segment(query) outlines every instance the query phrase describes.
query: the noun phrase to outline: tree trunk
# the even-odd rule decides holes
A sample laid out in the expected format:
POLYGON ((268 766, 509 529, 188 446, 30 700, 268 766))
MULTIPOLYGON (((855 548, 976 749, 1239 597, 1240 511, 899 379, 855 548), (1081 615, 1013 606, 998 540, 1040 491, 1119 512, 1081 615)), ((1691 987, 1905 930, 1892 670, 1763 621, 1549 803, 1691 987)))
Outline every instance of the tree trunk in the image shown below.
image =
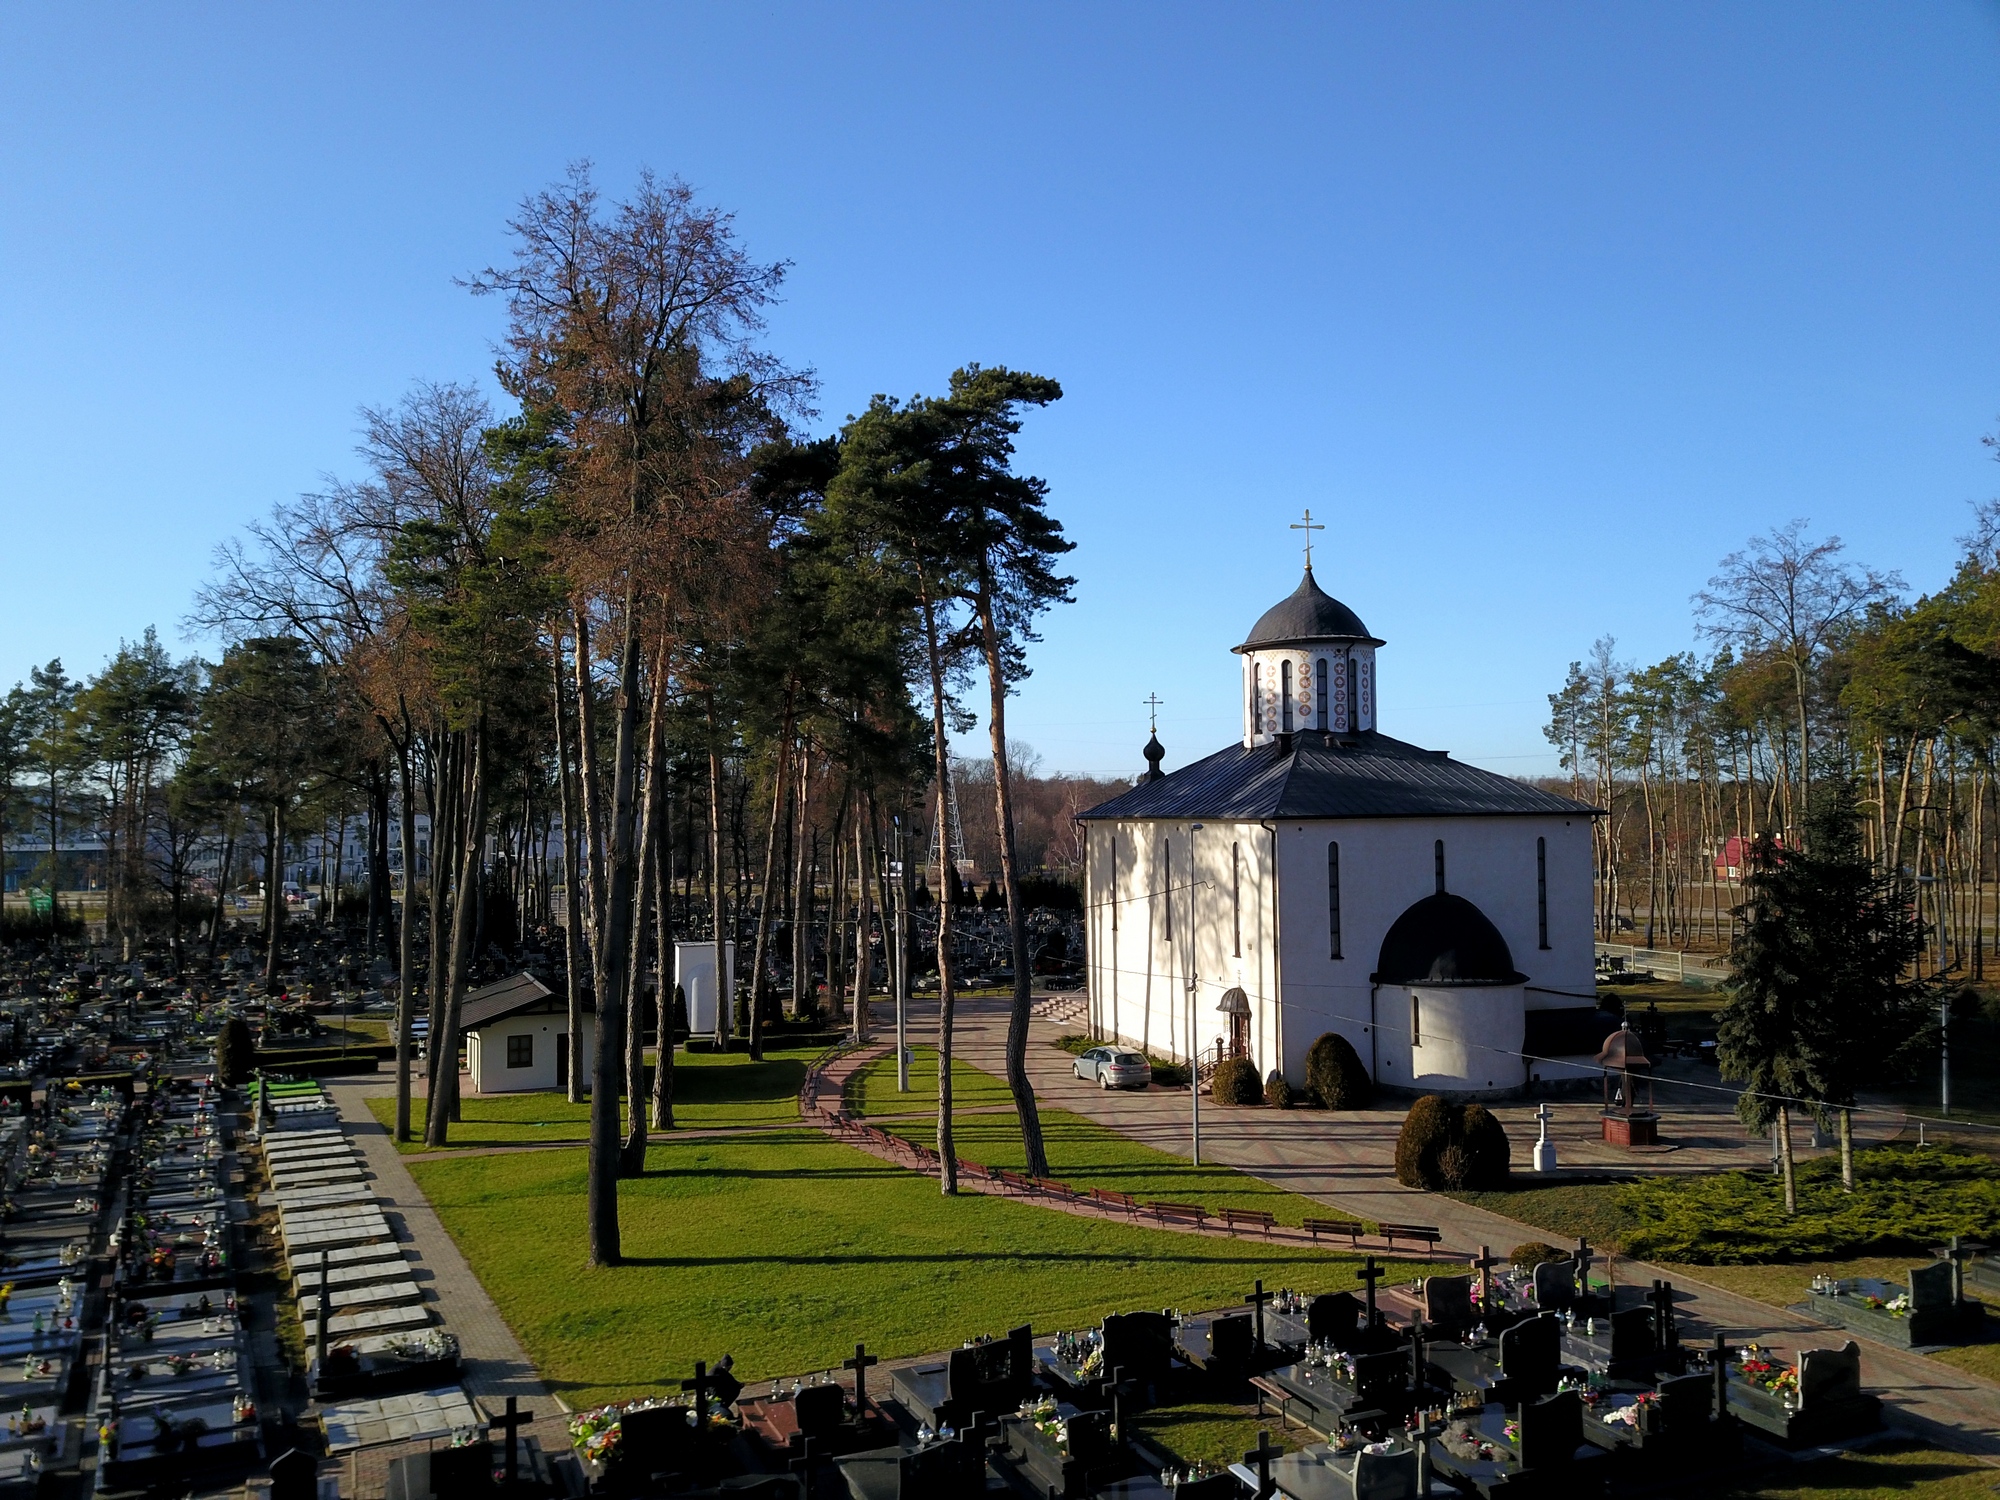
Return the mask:
POLYGON ((396 1141, 405 1142, 411 1140, 411 1071, 416 988, 416 864, 414 748, 407 730, 398 747, 401 794, 399 824, 403 861, 403 904, 398 930, 398 998, 396 1024, 396 1141))
POLYGON ((563 845, 562 864, 565 887, 563 930, 566 976, 567 1102, 583 1102, 582 1033, 582 966, 586 959, 582 928, 582 908, 585 886, 581 871, 578 808, 579 796, 571 768, 570 735, 561 659, 561 638, 557 635, 553 659, 553 704, 563 845))
POLYGON ((1777 1109, 1779 1147, 1785 1206, 1788 1215, 1795 1215, 1797 1211, 1797 1202, 1795 1164, 1791 1132, 1791 1116, 1788 1104, 1780 1104, 1777 1109))
POLYGON ((1842 1106, 1838 1113, 1838 1129, 1842 1183, 1844 1190, 1851 1193, 1855 1187, 1852 1106, 1842 1106))
POLYGON ((640 663, 636 596, 629 586, 624 597, 623 634, 619 658, 620 687, 602 917, 596 943, 595 984, 597 1023, 593 1062, 588 1208, 591 1260, 597 1266, 617 1265, 622 1259, 617 1203, 620 1144, 619 1087, 625 1010, 624 982, 635 874, 634 819, 640 663))
POLYGON ((947 702, 935 609, 926 580, 920 579, 928 664, 933 697, 933 773, 936 785, 940 864, 937 954, 939 987, 937 1152, 939 1156, 941 1193, 955 1195, 957 1170, 952 1117, 952 1057, 954 996, 952 982, 951 943, 952 882, 949 828, 950 766, 945 727, 947 702))
MULTIPOLYGON (((627 1132, 620 1165, 622 1176, 643 1176, 647 1141, 648 1105, 643 1066, 644 1009, 643 992, 643 962, 647 937, 645 921, 658 861, 650 856, 662 818, 666 776, 664 715, 668 680, 666 651, 662 647, 653 667, 648 718, 645 785, 637 845, 638 877, 633 909, 633 930, 627 991, 629 1015, 626 1040, 627 1132)), ((669 984, 670 957, 664 948, 659 953, 659 982, 662 988, 669 984)), ((661 1046, 671 1045, 663 1034, 661 1046)))
POLYGON ((727 1051, 732 1033, 734 986, 730 983, 728 918, 722 859, 722 765, 713 689, 706 692, 706 715, 708 735, 708 831, 716 993, 715 1043, 718 1053, 727 1051))
POLYGON ((284 801, 282 797, 273 805, 271 822, 272 834, 272 853, 267 862, 266 898, 269 938, 264 977, 264 986, 267 994, 276 994, 277 972, 281 954, 286 912, 283 872, 286 830, 284 801))
POLYGON ((809 806, 812 750, 808 741, 801 746, 794 811, 793 859, 793 892, 790 910, 792 956, 792 1010, 794 1015, 804 1015, 809 999, 809 981, 812 893, 808 884, 809 806))
POLYGON ((1013 986, 1006 1051, 1007 1080, 1021 1124, 1027 1176, 1045 1178, 1050 1173, 1033 1087, 1026 1073, 1025 1054, 1032 1008, 1032 977, 1029 971, 1027 917, 1020 890, 1004 717, 1007 686, 994 617, 990 581, 985 579, 977 605, 990 688, 989 726, 994 772, 997 832, 1010 928, 1013 986))
MULTIPOLYGON (((457 870, 448 973, 442 1029, 431 1034, 434 1085, 427 1114, 426 1143, 434 1148, 447 1145, 449 1125, 456 1116, 459 1093, 457 1061, 462 1005, 479 916, 486 812, 485 769, 485 734, 483 722, 469 733, 470 744, 460 752, 468 763, 462 772, 464 811, 455 821, 457 870)), ((433 860, 439 851, 433 842, 433 860)))
POLYGON ((658 894, 656 902, 656 946, 661 958, 658 991, 656 1064, 652 1095, 652 1127, 660 1129, 673 1129, 674 1062, 677 1038, 672 927, 669 915, 671 892, 667 852, 670 817, 663 820, 648 855, 654 867, 654 884, 658 894))
POLYGON ((452 881, 457 840, 456 819, 459 794, 458 783, 463 767, 459 735, 441 733, 435 737, 428 786, 430 814, 430 956, 426 1056, 426 1138, 429 1130, 428 1121, 441 1088, 438 1042, 444 1021, 448 983, 448 920, 455 903, 452 881))
POLYGON ((765 969, 767 961, 767 941, 770 932, 777 851, 787 789, 795 683, 788 682, 785 704, 771 783, 771 805, 753 947, 749 1012, 749 1055, 753 1061, 762 1061, 762 1029, 768 1002, 765 969))
POLYGON ((872 830, 866 817, 867 799, 864 793, 857 800, 855 821, 855 869, 857 889, 853 1002, 853 1037, 858 1042, 867 1042, 870 1032, 869 998, 872 986, 871 898, 872 830))

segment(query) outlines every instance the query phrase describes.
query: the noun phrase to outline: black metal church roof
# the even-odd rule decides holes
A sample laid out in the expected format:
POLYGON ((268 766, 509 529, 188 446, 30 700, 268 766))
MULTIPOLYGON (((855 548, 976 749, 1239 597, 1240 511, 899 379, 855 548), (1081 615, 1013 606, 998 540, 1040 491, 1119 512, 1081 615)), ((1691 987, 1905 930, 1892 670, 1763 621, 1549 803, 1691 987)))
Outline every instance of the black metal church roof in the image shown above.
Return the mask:
POLYGON ((1325 640, 1357 641, 1379 646, 1385 643, 1373 637, 1354 611, 1319 588, 1308 564, 1298 589, 1265 612, 1259 619, 1242 645, 1233 649, 1239 653, 1253 648, 1325 640))
POLYGON ((1308 729, 1247 750, 1238 743, 1080 814, 1087 820, 1163 820, 1205 818, 1247 820, 1596 814, 1591 806, 1371 731, 1349 736, 1308 729))

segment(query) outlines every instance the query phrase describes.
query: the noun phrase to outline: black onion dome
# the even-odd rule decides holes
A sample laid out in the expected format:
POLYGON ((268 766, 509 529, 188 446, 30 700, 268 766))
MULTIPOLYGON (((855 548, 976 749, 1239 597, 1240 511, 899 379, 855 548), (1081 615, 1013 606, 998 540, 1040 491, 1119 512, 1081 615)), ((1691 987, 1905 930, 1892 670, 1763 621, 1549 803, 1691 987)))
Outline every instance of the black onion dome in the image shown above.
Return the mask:
POLYGON ((1309 566, 1297 590, 1264 613, 1253 627, 1247 639, 1237 650, 1322 639, 1356 640, 1381 645, 1352 610, 1320 589, 1309 566))
POLYGON ((1383 942, 1373 983, 1422 986, 1497 986, 1523 983, 1527 977, 1515 970, 1506 939, 1475 904, 1455 894, 1440 891, 1413 904, 1392 925, 1383 942))

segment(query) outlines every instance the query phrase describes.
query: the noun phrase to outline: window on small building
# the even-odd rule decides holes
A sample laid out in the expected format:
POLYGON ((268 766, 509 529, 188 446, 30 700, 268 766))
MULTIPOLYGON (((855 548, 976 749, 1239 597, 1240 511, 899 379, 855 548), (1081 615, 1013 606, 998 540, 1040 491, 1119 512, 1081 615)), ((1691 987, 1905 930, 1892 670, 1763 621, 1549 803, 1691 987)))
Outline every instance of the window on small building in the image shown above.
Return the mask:
POLYGON ((1350 651, 1348 659, 1346 719, 1348 731, 1357 734, 1361 728, 1358 713, 1358 665, 1350 651))
POLYGON ((1443 893, 1446 888, 1445 861, 1445 848, 1444 843, 1441 839, 1434 842, 1435 885, 1437 893, 1443 893))
POLYGON ((507 1067, 512 1068, 524 1068, 533 1066, 533 1034, 522 1035, 512 1035, 507 1038, 507 1067))
POLYGON ((1174 936, 1173 920, 1174 896, 1171 874, 1170 840, 1163 839, 1160 848, 1160 870, 1155 884, 1164 894, 1164 939, 1171 944, 1174 936))
POLYGON ((1328 693, 1329 665, 1326 658, 1320 657, 1316 664, 1316 694, 1315 699, 1316 727, 1324 732, 1330 728, 1328 693))
POLYGON ((1539 949, 1549 950, 1548 927, 1547 874, 1547 851, 1545 838, 1537 838, 1537 897, 1539 949))
POLYGON ((1422 1045, 1420 1006, 1420 1001, 1418 996, 1412 992, 1410 1003, 1410 1028, 1413 1047, 1422 1045))
POLYGON ((1233 956, 1241 957, 1240 890, 1240 844, 1232 843, 1231 876, 1233 947, 1233 956))
POLYGON ((1330 842, 1328 848, 1328 904, 1330 939, 1330 958, 1342 959, 1340 871, 1340 853, 1338 842, 1330 842))
POLYGON ((1293 732, 1292 665, 1289 660, 1283 660, 1280 665, 1281 727, 1283 732, 1288 733, 1293 732))
POLYGON ((1252 663, 1251 701, 1253 734, 1261 734, 1263 730, 1261 663, 1252 663))

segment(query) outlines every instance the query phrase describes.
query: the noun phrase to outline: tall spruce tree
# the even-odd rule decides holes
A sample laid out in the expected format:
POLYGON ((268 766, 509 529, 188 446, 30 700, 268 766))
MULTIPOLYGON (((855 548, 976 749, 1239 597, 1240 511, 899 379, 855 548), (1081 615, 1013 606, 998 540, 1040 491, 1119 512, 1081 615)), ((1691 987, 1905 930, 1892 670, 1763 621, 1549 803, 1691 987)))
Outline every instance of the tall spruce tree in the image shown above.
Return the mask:
POLYGON ((1792 1104, 1803 1101, 1819 1118, 1839 1115, 1844 1182, 1852 1188, 1851 1108, 1859 1082, 1912 1037, 1923 1001, 1921 986, 1908 975, 1923 942, 1921 922, 1899 880, 1877 874, 1861 846, 1855 792, 1844 783, 1832 783, 1817 798, 1808 819, 1807 850, 1787 850, 1766 836, 1753 847, 1739 934, 1731 949, 1731 996, 1718 1025, 1718 1056, 1723 1078, 1745 1084, 1737 1112, 1747 1125, 1764 1130, 1776 1122, 1787 1212, 1797 1212, 1796 1177, 1790 1136, 1792 1104))

